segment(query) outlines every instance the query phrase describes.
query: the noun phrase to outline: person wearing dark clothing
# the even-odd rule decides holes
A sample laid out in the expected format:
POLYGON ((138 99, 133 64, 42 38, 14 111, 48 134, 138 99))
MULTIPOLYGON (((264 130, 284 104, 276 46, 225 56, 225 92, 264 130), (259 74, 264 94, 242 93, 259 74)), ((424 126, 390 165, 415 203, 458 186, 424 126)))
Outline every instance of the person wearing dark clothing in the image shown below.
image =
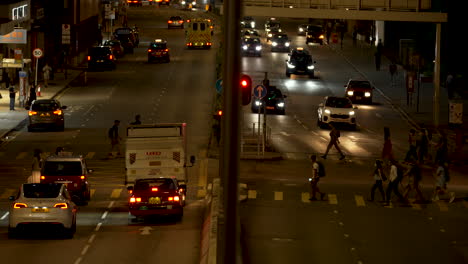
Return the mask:
POLYGON ((419 163, 424 165, 425 159, 427 157, 429 148, 429 139, 428 130, 426 129, 422 129, 420 132, 420 137, 417 143, 417 152, 419 159, 419 163))
POLYGON ((410 166, 407 170, 403 177, 408 176, 409 180, 408 184, 406 185, 403 196, 403 197, 406 201, 411 191, 415 189, 417 197, 416 201, 419 202, 424 202, 425 200, 421 191, 419 188, 419 184, 422 179, 421 170, 416 162, 417 161, 410 161, 410 166))
POLYGON ((435 147, 436 151, 434 163, 436 164, 443 163, 447 162, 448 158, 448 144, 446 135, 444 131, 440 131, 440 137, 438 142, 436 146, 435 147))
POLYGON ((10 111, 15 111, 15 100, 17 91, 15 90, 14 86, 10 86, 9 89, 10 106, 10 111))
POLYGON ((120 144, 121 138, 119 135, 119 126, 120 122, 119 120, 115 120, 114 123, 114 125, 109 129, 108 134, 109 139, 111 143, 111 148, 109 154, 109 156, 113 156, 112 152, 115 150, 117 150, 117 154, 118 156, 121 155, 120 144))
POLYGON ((131 122, 130 125, 141 125, 142 123, 140 119, 141 119, 141 115, 139 114, 138 113, 135 117, 135 121, 131 122))
POLYGON ((373 173, 373 177, 375 181, 371 189, 371 194, 370 201, 374 201, 375 194, 375 190, 378 189, 384 202, 386 200, 386 198, 383 187, 383 182, 386 181, 386 177, 384 174, 383 170, 382 161, 380 160, 376 160, 375 164, 375 168, 373 173))
POLYGON ((316 155, 312 155, 311 157, 312 167, 312 176, 309 180, 310 184, 310 196, 309 200, 311 201, 315 201, 317 200, 316 196, 316 192, 320 194, 320 200, 324 200, 324 198, 326 194, 320 191, 318 187, 318 183, 320 179, 319 173, 320 168, 316 155))
POLYGON ((37 99, 35 86, 33 85, 31 85, 29 92, 29 96, 27 104, 27 107, 31 106, 32 102, 37 99))
POLYGON ((409 149, 406 154, 405 161, 409 161, 410 159, 419 160, 418 158, 417 149, 417 137, 415 129, 410 129, 408 141, 409 143, 409 149))
POLYGON ((454 97, 454 77, 452 73, 450 72, 449 72, 446 78, 445 85, 448 94, 448 98, 451 99, 454 97))
POLYGON ((340 144, 339 138, 340 136, 340 132, 331 124, 330 123, 331 130, 329 136, 330 134, 330 141, 327 147, 325 154, 321 156, 323 159, 327 159, 326 158, 330 149, 331 149, 333 145, 341 155, 340 160, 344 159, 345 157, 338 144, 340 144))

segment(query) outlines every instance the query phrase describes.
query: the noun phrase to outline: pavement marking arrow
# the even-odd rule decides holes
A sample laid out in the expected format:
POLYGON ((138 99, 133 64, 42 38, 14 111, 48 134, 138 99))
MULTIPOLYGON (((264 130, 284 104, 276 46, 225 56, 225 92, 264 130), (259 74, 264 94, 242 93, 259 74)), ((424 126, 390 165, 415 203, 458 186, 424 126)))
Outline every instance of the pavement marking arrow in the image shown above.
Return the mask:
POLYGON ((141 231, 140 234, 141 235, 148 235, 152 234, 150 232, 150 230, 152 230, 154 229, 148 226, 145 226, 145 227, 138 229, 141 231))

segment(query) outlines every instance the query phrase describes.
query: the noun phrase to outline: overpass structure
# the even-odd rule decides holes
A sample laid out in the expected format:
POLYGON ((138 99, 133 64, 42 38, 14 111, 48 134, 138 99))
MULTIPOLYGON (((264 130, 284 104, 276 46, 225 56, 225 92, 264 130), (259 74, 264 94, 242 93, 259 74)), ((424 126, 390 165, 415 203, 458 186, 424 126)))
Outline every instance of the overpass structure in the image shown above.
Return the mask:
MULTIPOLYGON (((435 41, 434 70, 433 82, 434 88, 434 107, 433 120, 436 127, 440 124, 439 114, 440 110, 440 51, 442 23, 446 23, 448 15, 440 10, 436 10, 431 4, 435 1, 429 0, 244 0, 242 2, 243 14, 247 16, 302 18, 329 19, 358 20, 367 20, 376 21, 376 35, 375 40, 383 38, 384 21, 421 22, 432 23, 436 24, 435 41)), ((222 6, 219 10, 223 11, 222 6)))

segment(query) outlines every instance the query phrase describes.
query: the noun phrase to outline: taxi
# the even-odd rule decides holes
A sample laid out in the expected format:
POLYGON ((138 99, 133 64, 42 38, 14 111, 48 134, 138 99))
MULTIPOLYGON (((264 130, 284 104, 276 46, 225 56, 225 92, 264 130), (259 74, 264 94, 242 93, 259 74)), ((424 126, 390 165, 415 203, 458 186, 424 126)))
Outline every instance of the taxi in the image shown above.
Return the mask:
POLYGON ((169 50, 167 47, 167 43, 165 40, 161 39, 156 39, 152 42, 151 42, 147 50, 148 56, 148 62, 159 61, 171 62, 170 61, 170 57, 169 50))

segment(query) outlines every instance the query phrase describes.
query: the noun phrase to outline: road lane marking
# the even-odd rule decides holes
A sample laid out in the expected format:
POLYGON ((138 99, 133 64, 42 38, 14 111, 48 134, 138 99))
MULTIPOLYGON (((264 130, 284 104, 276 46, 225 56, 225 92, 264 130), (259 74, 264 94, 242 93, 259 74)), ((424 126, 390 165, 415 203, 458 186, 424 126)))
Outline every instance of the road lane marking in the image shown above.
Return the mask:
POLYGON ((101 219, 105 219, 107 217, 108 213, 108 211, 106 211, 102 214, 101 219))
POLYGON ((248 199, 256 199, 257 197, 257 191, 255 190, 248 190, 248 199))
POLYGON ((80 257, 73 263, 75 264, 79 264, 81 262, 82 258, 80 257))
POLYGON ((20 153, 16 156, 16 160, 22 159, 26 157, 28 153, 26 152, 22 152, 20 153))
POLYGON ((102 222, 98 223, 95 229, 96 232, 99 231, 100 227, 102 226, 102 222))
POLYGON ((85 245, 82 251, 81 250, 81 255, 85 255, 89 247, 89 245, 85 245))
POLYGON ((1 194, 0 199, 6 199, 13 195, 16 191, 16 189, 6 189, 2 195, 1 194))
POLYGON ((95 237, 95 234, 92 234, 88 241, 88 242, 90 245, 93 241, 95 237))
POLYGON ((308 203, 312 202, 308 199, 310 199, 310 194, 307 192, 302 192, 301 194, 301 198, 302 202, 308 203))
POLYGON ((90 194, 91 197, 93 197, 96 191, 96 189, 91 189, 90 194))
POLYGON ((113 207, 115 201, 111 201, 108 206, 107 208, 109 209, 113 207))
POLYGON ((274 195, 274 200, 283 200, 283 192, 276 192, 275 190, 274 195))
POLYGON ((85 158, 88 159, 92 159, 94 157, 95 153, 96 152, 89 152, 86 156, 85 158))
POLYGON ((9 214, 9 212, 6 212, 0 219, 0 220, 4 220, 9 214))
POLYGON ((119 198, 121 194, 122 190, 123 189, 114 189, 111 194, 111 198, 119 198))
POLYGON ((443 201, 437 201, 437 205, 439 206, 440 211, 445 212, 449 211, 448 210, 448 207, 446 203, 443 201))
POLYGON ((362 195, 355 195, 356 206, 357 205, 359 207, 365 207, 366 205, 364 199, 362 195))
POLYGON ((337 197, 336 194, 328 194, 328 196, 329 204, 333 204, 337 205, 338 203, 337 197))

